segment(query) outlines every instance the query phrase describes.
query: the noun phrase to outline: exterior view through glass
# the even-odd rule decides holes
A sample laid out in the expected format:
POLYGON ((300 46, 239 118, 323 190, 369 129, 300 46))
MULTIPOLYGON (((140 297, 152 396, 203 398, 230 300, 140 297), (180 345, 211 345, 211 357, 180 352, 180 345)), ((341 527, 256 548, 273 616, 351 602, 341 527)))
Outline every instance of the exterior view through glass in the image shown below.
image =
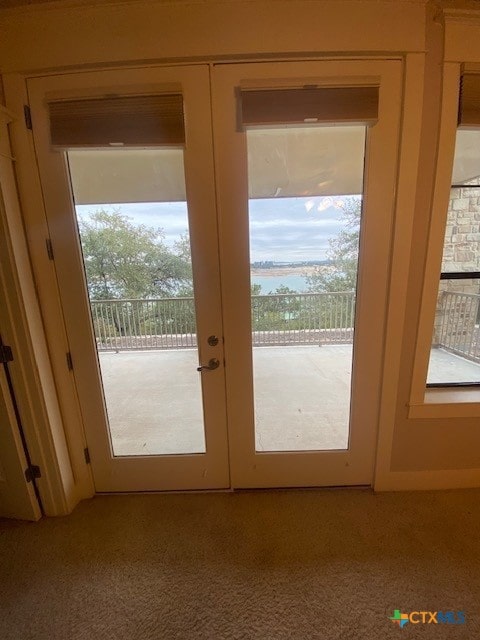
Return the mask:
POLYGON ((427 384, 441 385, 462 384, 480 384, 480 130, 458 130, 457 135, 451 192, 448 209, 439 291, 433 333, 428 373, 427 384))
POLYGON ((348 449, 352 361, 359 238, 361 220, 366 128, 362 126, 327 126, 309 125, 296 127, 254 128, 247 130, 248 161, 252 334, 255 410, 255 443, 257 452, 348 449))
POLYGON ((94 331, 113 452, 115 456, 186 454, 206 452, 200 375, 196 370, 198 363, 194 297, 187 205, 186 201, 182 149, 113 149, 69 151, 68 158, 94 331))

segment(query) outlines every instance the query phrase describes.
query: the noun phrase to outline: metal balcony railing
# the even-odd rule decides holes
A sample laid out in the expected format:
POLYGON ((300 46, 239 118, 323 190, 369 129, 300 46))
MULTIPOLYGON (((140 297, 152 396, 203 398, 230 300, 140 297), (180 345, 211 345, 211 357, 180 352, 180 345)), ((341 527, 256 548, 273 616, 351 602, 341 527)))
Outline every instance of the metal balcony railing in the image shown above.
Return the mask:
POLYGON ((251 300, 252 310, 252 340, 254 346, 275 345, 297 345, 340 343, 351 343, 353 339, 354 315, 354 307, 355 297, 353 292, 285 294, 261 296, 252 296, 251 300))
POLYGON ((128 299, 91 301, 91 309, 95 336, 98 350, 105 351, 133 350, 146 349, 191 348, 196 346, 196 333, 194 301, 190 298, 140 299, 128 299))
MULTIPOLYGON (((339 344, 353 342, 353 333, 355 309, 355 294, 351 292, 285 294, 251 296, 252 320, 252 342, 254 346, 339 344)), ((94 329, 98 350, 111 351, 149 349, 179 349, 197 347, 194 300, 189 298, 110 300, 91 301, 91 306, 94 329)), ((435 326, 434 346, 440 347, 480 363, 480 295, 444 291, 440 293, 435 326)))
POLYGON ((439 296, 436 315, 435 325, 434 346, 444 348, 454 353, 480 363, 480 294, 470 294, 457 292, 441 291, 439 296))
MULTIPOLYGON (((254 346, 328 344, 351 343, 353 339, 355 296, 353 292, 332 293, 282 294, 252 296, 252 341, 254 346)), ((149 349, 171 349, 192 348, 196 346, 196 332, 194 298, 166 298, 162 299, 99 300, 90 301, 94 329, 98 350, 111 351, 149 349)))

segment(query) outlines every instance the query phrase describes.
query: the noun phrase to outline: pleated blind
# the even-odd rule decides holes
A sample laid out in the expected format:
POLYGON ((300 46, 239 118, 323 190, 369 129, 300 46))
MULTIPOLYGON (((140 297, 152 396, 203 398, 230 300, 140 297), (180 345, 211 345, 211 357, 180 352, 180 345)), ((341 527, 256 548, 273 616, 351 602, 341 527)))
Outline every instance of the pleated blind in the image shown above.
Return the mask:
POLYGON ((310 123, 352 123, 373 124, 378 120, 378 100, 379 88, 374 86, 360 87, 310 87, 290 89, 245 89, 240 92, 241 123, 244 127, 255 126, 272 126, 285 124, 290 125, 310 123))
POLYGON ((459 111, 459 125, 465 127, 480 126, 480 74, 465 74, 462 78, 461 83, 459 111))
POLYGON ((70 148, 79 147, 102 147, 115 145, 136 146, 181 146, 185 141, 183 99, 181 94, 108 97, 69 100, 50 102, 48 106, 50 118, 51 140, 53 146, 70 148))

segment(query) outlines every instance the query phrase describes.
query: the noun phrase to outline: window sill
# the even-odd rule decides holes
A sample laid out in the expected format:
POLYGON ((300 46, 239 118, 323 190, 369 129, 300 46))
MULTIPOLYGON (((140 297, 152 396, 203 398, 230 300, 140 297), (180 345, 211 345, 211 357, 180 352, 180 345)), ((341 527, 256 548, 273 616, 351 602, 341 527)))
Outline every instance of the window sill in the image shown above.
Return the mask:
POLYGON ((423 404, 409 404, 408 417, 412 419, 427 418, 459 418, 480 417, 480 388, 431 388, 426 390, 423 404))

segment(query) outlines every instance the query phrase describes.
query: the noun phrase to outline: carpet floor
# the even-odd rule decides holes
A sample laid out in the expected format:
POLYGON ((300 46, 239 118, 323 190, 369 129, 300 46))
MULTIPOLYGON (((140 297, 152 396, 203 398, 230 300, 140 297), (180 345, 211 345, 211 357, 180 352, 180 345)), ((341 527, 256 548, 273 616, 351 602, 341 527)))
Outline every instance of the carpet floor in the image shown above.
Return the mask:
POLYGON ((480 490, 378 494, 365 490, 294 490, 206 494, 100 496, 80 504, 70 517, 42 519, 38 524, 0 520, 0 639, 5 640, 283 640, 340 639, 380 640, 403 637, 479 639, 480 633, 480 490), (465 612, 465 624, 407 624, 401 629, 389 619, 395 611, 465 612))

